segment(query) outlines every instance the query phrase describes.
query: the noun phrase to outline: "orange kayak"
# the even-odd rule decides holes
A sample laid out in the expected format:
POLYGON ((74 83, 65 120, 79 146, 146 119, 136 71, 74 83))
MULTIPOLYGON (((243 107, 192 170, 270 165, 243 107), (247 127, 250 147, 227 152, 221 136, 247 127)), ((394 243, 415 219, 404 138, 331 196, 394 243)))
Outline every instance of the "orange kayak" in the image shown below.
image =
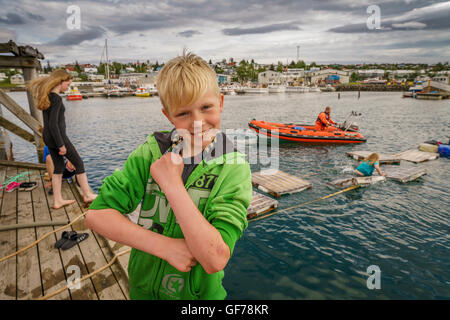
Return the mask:
POLYGON ((287 124, 269 122, 257 120, 252 120, 249 124, 249 128, 261 134, 272 137, 278 137, 280 140, 297 142, 316 143, 322 144, 323 143, 342 144, 363 143, 367 140, 361 133, 357 132, 357 128, 351 128, 346 131, 339 128, 333 131, 325 131, 315 130, 315 125, 287 124))

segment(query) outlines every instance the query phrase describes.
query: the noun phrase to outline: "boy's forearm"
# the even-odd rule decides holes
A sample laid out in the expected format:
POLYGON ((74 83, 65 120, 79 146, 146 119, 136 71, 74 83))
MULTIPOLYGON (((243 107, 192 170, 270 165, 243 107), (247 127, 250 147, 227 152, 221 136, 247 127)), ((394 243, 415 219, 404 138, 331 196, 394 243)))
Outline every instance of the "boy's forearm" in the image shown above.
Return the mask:
POLYGON ((175 184, 165 194, 169 202, 181 228, 188 247, 192 254, 203 267, 207 273, 213 273, 222 270, 226 265, 230 257, 230 252, 228 247, 223 240, 221 235, 218 230, 211 225, 204 217, 192 201, 183 185, 181 184, 175 184))
POLYGON ((86 216, 86 226, 96 232, 107 238, 112 240, 165 259, 164 252, 165 254, 169 241, 172 239, 148 230, 135 224, 114 209, 104 209, 102 210, 89 210, 86 216))

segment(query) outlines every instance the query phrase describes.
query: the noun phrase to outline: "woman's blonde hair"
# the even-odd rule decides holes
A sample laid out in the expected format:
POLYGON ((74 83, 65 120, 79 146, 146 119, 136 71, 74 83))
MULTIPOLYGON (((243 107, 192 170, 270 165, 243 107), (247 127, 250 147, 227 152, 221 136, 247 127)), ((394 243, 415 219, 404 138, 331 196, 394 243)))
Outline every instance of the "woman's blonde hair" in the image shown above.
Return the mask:
POLYGON ((66 70, 62 69, 58 69, 53 71, 50 75, 46 77, 36 78, 31 81, 27 84, 28 89, 30 90, 37 108, 41 110, 45 110, 50 107, 50 103, 48 95, 53 89, 55 87, 60 84, 64 81, 70 81, 73 77, 66 70))
POLYGON ((209 89, 213 90, 220 99, 220 93, 215 72, 202 58, 194 54, 184 50, 183 55, 172 59, 160 70, 156 80, 159 97, 164 108, 167 112, 172 113, 176 111, 181 105, 190 105, 200 98, 209 89))
POLYGON ((379 161, 379 157, 378 153, 371 153, 369 156, 364 159, 364 161, 370 161, 371 166, 372 165, 376 162, 379 161))

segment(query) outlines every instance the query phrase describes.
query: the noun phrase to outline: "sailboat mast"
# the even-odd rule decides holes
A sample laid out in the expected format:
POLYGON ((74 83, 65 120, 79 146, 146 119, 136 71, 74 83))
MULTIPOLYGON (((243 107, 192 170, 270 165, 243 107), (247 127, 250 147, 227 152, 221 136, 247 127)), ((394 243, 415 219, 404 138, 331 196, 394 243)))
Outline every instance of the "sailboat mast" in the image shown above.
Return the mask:
POLYGON ((109 76, 110 78, 109 71, 109 59, 108 54, 107 39, 105 39, 105 45, 106 61, 106 77, 109 82, 109 76))

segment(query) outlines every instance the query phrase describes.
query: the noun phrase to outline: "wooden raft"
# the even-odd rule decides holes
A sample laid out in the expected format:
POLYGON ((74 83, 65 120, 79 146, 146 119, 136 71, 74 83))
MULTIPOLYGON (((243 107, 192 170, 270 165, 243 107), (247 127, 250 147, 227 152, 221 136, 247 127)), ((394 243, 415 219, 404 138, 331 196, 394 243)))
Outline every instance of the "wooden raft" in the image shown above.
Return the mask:
POLYGON ((372 176, 368 177, 350 177, 338 179, 331 182, 329 183, 337 187, 344 188, 352 186, 359 185, 363 187, 387 180, 382 176, 372 176))
POLYGON ((307 181, 278 170, 267 170, 259 172, 252 173, 252 184, 262 191, 270 194, 278 198, 279 198, 284 194, 290 194, 300 192, 304 190, 313 187, 311 183, 307 181))
POLYGON ((419 163, 423 162, 437 159, 440 155, 438 153, 434 153, 426 152, 414 149, 413 149, 398 153, 393 155, 396 156, 402 160, 403 160, 415 163, 419 163))
MULTIPOLYGON (((380 164, 400 164, 401 159, 398 157, 394 155, 390 155, 382 154, 379 153, 380 158, 379 161, 380 164)), ((368 157, 373 152, 369 151, 351 151, 353 152, 348 152, 346 153, 348 156, 360 161, 368 157)))
POLYGON ((247 210, 247 219, 251 219, 255 218, 275 209, 278 205, 278 201, 254 191, 253 190, 252 199, 250 205, 247 210))
POLYGON ((392 166, 388 166, 383 168, 383 171, 387 174, 386 178, 397 181, 403 183, 409 182, 415 180, 424 175, 427 173, 425 169, 421 167, 406 167, 392 166))
MULTIPOLYGON (((112 259, 113 255, 104 238, 86 228, 83 218, 64 230, 89 233, 89 237, 68 250, 54 249, 55 240, 60 239, 63 230, 51 235, 26 251, 0 263, 0 300, 35 299, 51 293, 66 286, 73 275, 68 269, 71 265, 78 267, 82 277, 104 266, 112 259)), ((29 172, 27 181, 37 181, 38 187, 31 191, 21 191, 15 190, 11 192, 0 191, 1 199, 0 226, 47 221, 72 221, 84 212, 82 199, 72 183, 63 182, 62 192, 64 199, 77 199, 75 203, 56 210, 52 208, 53 197, 46 192, 43 185, 48 182, 41 177, 46 173, 43 165, 38 166, 30 164, 29 168, 21 164, 17 167, 13 161, 0 166, 0 182, 24 172, 29 172)), ((50 299, 56 300, 120 300, 129 299, 128 279, 115 262, 111 267, 80 283, 80 289, 67 289, 50 299)), ((58 228, 49 226, 47 227, 24 228, 0 232, 0 259, 13 253, 40 238, 45 234, 58 228)))

